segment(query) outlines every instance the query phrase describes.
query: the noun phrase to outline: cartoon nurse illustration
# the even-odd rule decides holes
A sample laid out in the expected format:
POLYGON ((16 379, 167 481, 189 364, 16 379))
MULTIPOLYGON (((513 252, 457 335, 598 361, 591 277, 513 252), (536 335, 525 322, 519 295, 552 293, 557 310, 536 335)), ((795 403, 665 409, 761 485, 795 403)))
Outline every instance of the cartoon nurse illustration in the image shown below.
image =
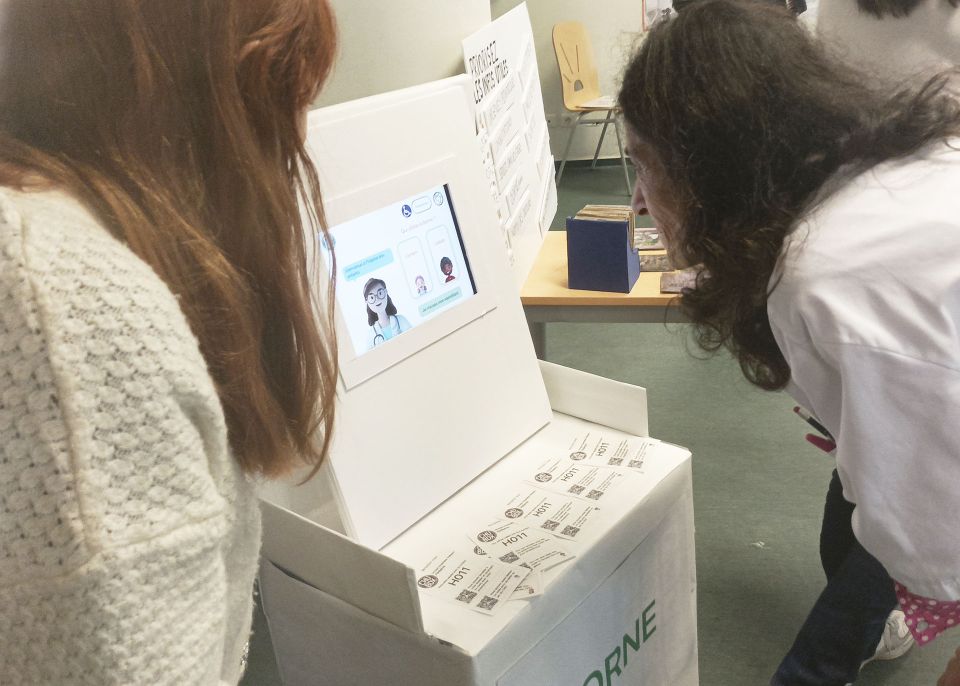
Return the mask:
POLYGON ((369 349, 373 349, 384 342, 410 329, 410 323, 405 317, 399 314, 389 295, 386 284, 383 280, 372 278, 365 283, 363 292, 367 307, 368 324, 370 328, 369 337, 369 349))

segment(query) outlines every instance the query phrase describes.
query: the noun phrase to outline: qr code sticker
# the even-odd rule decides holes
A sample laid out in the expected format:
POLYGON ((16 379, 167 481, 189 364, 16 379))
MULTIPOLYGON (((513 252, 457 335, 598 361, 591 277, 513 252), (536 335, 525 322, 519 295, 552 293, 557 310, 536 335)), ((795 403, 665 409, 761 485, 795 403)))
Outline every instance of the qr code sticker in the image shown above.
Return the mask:
POLYGON ((594 500, 598 500, 604 495, 603 491, 597 490, 592 490, 587 493, 586 497, 594 500))
POLYGON ((631 468, 635 468, 639 469, 643 465, 643 461, 641 460, 632 460, 627 464, 631 468))
POLYGON ((474 592, 467 590, 463 590, 458 596, 457 594, 456 600, 466 603, 470 603, 476 596, 476 592, 474 592))
POLYGON ((479 609, 486 610, 491 610, 499 602, 498 599, 489 596, 485 596, 478 604, 479 609))
POLYGON ((614 466, 618 466, 622 465, 624 459, 619 457, 609 458, 608 464, 614 466))
POLYGON ((580 528, 573 526, 565 526, 561 533, 565 536, 575 537, 579 532, 580 528))
POLYGON ((568 490, 568 492, 578 495, 584 491, 585 487, 581 485, 572 485, 568 490))
POLYGON ((505 563, 513 563, 519 560, 519 557, 513 552, 509 552, 498 558, 505 563))
POLYGON ((551 531, 553 531, 559 526, 559 522, 552 520, 546 520, 541 526, 541 528, 551 531))

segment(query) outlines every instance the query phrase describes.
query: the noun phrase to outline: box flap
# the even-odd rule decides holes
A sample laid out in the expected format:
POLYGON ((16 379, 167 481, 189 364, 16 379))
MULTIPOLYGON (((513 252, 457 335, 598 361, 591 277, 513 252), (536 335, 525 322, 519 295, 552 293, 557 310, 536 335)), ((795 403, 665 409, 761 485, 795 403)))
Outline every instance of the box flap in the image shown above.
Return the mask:
POLYGON ((540 367, 551 405, 554 411, 573 416, 637 436, 648 436, 648 414, 646 388, 612 380, 541 360, 540 367))
POLYGON ((411 633, 374 617, 350 604, 310 586, 286 573, 267 560, 261 560, 260 583, 264 613, 266 617, 283 686, 373 686, 379 684, 417 684, 421 686, 465 686, 478 684, 475 661, 468 655, 425 634, 411 633))
POLYGON ((329 530, 284 508, 262 500, 263 532, 262 556, 284 570, 312 586, 392 624, 412 632, 423 632, 420 604, 415 585, 413 570, 398 561, 363 546, 338 533, 329 530))

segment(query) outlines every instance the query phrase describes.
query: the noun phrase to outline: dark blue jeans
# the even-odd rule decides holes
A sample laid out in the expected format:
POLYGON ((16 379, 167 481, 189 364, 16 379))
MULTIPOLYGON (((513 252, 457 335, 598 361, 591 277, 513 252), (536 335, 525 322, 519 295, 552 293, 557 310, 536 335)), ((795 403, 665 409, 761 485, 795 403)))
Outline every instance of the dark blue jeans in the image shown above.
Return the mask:
POLYGON ((771 686, 841 686, 855 682, 862 662, 873 655, 882 634, 888 615, 897 605, 893 582, 881 564, 856 541, 851 526, 852 504, 843 499, 839 477, 834 469, 825 504, 820 543, 821 561, 827 577, 827 584, 800 630, 796 640, 771 681, 771 686))

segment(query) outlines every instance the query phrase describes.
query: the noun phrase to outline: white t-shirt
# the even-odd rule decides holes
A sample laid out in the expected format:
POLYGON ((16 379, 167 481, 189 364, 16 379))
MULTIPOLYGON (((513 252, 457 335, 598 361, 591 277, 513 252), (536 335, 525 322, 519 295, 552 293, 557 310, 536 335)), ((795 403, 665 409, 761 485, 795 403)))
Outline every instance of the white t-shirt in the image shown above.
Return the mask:
POLYGON ((860 543, 884 564, 891 576, 916 594, 943 600, 960 600, 960 278, 960 152, 939 145, 927 154, 881 165, 851 181, 806 218, 787 239, 782 277, 767 303, 772 330, 792 372, 789 394, 819 417, 837 440, 836 460, 846 499, 854 503, 853 528, 860 543))
POLYGON ((946 0, 924 0, 906 17, 885 16, 881 19, 869 13, 860 11, 855 0, 820 0, 817 7, 816 30, 827 46, 851 64, 895 85, 911 81, 921 82, 925 77, 960 63, 960 8, 955 8, 946 0))

